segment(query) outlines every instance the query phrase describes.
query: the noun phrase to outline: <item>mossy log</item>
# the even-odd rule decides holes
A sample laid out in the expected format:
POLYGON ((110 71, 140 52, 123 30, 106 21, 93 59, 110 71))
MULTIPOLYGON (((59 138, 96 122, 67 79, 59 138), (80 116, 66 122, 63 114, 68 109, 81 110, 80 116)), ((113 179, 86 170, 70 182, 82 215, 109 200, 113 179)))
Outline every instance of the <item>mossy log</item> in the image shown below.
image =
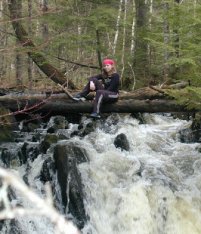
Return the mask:
MULTIPOLYGON (((61 114, 65 115, 71 113, 91 113, 93 106, 93 101, 89 100, 84 102, 81 101, 77 102, 72 100, 68 98, 66 94, 62 93, 58 94, 53 94, 48 93, 44 94, 30 94, 10 95, 0 96, 0 104, 1 104, 13 112, 20 113, 25 113, 31 111, 46 112, 50 112, 53 114, 61 114)), ((144 88, 134 92, 120 92, 120 98, 118 102, 111 104, 103 104, 101 111, 103 113, 126 113, 147 112, 151 113, 162 112, 189 112, 184 106, 177 104, 175 100, 168 99, 167 96, 150 88, 144 88)))

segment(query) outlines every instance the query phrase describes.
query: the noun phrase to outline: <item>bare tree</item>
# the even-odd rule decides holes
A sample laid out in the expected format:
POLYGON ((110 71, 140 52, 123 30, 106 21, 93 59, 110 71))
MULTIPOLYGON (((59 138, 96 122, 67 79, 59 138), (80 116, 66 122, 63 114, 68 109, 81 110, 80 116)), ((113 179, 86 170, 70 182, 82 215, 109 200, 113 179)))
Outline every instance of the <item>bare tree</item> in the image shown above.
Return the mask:
MULTIPOLYGON (((30 91, 33 87, 33 63, 32 59, 28 56, 27 60, 28 66, 28 73, 29 87, 30 91)), ((28 27, 28 34, 31 35, 32 35, 32 19, 31 21, 32 15, 32 0, 28 0, 28 14, 29 18, 28 22, 29 20, 28 27)))
POLYGON ((125 67, 125 49, 126 33, 126 27, 127 11, 127 0, 124 0, 124 11, 123 26, 123 39, 122 50, 122 54, 121 58, 122 68, 121 75, 122 79, 120 80, 123 80, 123 76, 125 67))
MULTIPOLYGON (((15 33, 21 44, 25 47, 29 48, 28 54, 42 71, 51 79, 56 83, 62 84, 62 85, 66 84, 66 80, 63 74, 46 60, 46 58, 39 52, 31 39, 28 35, 21 23, 19 22, 17 9, 16 8, 17 0, 9 0, 9 4, 8 4, 13 27, 15 31, 15 33)), ((72 81, 68 80, 68 84, 70 88, 75 88, 75 87, 72 81)), ((69 92, 69 97, 72 98, 72 94, 71 96, 69 92)))
POLYGON ((117 43, 119 32, 119 27, 121 16, 122 10, 123 0, 120 0, 119 5, 119 9, 117 19, 116 25, 116 29, 113 45, 113 55, 115 55, 117 43))
MULTIPOLYGON (((17 86, 20 85, 18 86, 22 85, 23 81, 23 68, 22 70, 23 66, 23 57, 21 52, 19 48, 21 47, 18 39, 16 39, 16 48, 17 46, 16 55, 16 59, 15 63, 16 69, 16 82, 17 86)), ((22 0, 18 0, 17 4, 16 5, 17 10, 16 11, 17 15, 16 15, 19 20, 22 16, 22 0)))
POLYGON ((164 41, 164 46, 165 44, 164 49, 165 47, 164 54, 164 63, 163 70, 164 78, 164 82, 166 82, 168 78, 169 74, 169 68, 168 63, 169 55, 168 51, 169 39, 169 24, 168 19, 167 15, 168 17, 169 6, 168 2, 164 1, 163 3, 164 15, 163 27, 164 41))
POLYGON ((149 1, 145 0, 135 0, 136 17, 135 32, 135 42, 134 59, 133 64, 137 80, 142 84, 146 84, 148 80, 149 71, 148 70, 148 57, 147 59, 148 49, 147 42, 145 38, 148 30, 148 19, 149 5, 149 1))
MULTIPOLYGON (((6 24, 5 23, 0 25, 0 46, 1 44, 0 48, 2 48, 2 49, 6 47, 7 43, 7 37, 8 37, 6 24)), ((5 57, 4 53, 1 52, 0 55, 0 78, 1 80, 6 73, 6 65, 7 67, 6 61, 6 57, 5 57)), ((4 16, 3 12, 5 12, 6 6, 6 1, 4 0, 0 0, 0 18, 2 22, 4 20, 4 16)))
MULTIPOLYGON (((41 24, 42 32, 42 37, 45 42, 48 40, 49 29, 48 24, 48 23, 43 20, 41 24)), ((48 1, 46 0, 40 0, 40 8, 43 14, 46 14, 48 11, 48 1)))
POLYGON ((134 0, 132 1, 133 7, 133 20, 132 25, 131 40, 131 56, 134 55, 135 42, 134 38, 135 40, 135 19, 136 21, 135 16, 135 1, 134 0))

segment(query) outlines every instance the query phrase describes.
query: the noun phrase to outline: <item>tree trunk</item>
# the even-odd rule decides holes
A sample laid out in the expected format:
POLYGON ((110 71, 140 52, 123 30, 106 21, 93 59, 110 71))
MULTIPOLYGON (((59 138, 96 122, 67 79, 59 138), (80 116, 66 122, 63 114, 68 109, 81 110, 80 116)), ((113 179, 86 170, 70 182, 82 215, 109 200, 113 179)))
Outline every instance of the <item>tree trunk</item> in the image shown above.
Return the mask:
MULTIPOLYGON (((6 35, 7 27, 5 22, 4 23, 5 18, 5 15, 2 13, 5 12, 6 5, 6 1, 4 0, 0 0, 0 20, 3 22, 0 26, 0 48, 6 48, 7 42, 7 33, 6 35)), ((1 52, 0 55, 0 81, 2 81, 2 79, 6 74, 6 66, 7 66, 6 62, 6 58, 3 52, 1 52)))
POLYGON ((148 68, 148 57, 147 59, 148 49, 147 42, 145 39, 147 33, 148 27, 148 1, 144 0, 135 0, 136 15, 135 36, 135 40, 134 61, 134 68, 137 79, 140 84, 146 84, 147 86, 148 81, 148 77, 149 73, 148 68))
MULTIPOLYGON (((179 33, 180 25, 180 18, 179 5, 181 0, 174 0, 175 7, 174 8, 174 20, 173 37, 173 44, 175 52, 174 55, 177 58, 175 59, 179 59, 180 55, 180 37, 179 33)), ((175 78, 180 71, 180 68, 176 65, 174 65, 173 70, 173 76, 175 76, 175 78)))
MULTIPOLYGON (((17 12, 16 8, 17 0, 10 0, 9 7, 10 15, 12 22, 13 27, 17 37, 23 46, 28 48, 30 49, 28 53, 28 54, 42 71, 52 80, 56 83, 63 85, 66 81, 63 74, 49 63, 41 53, 37 51, 37 50, 34 44, 30 38, 29 38, 27 33, 20 22, 17 16, 17 12)), ((70 81, 69 80, 68 87, 73 88, 75 88, 74 84, 70 81)))
POLYGON ((121 64, 122 62, 121 78, 122 86, 123 84, 123 79, 124 75, 123 77, 125 66, 125 51, 126 35, 126 27, 127 11, 127 0, 124 0, 124 11, 123 26, 123 38, 122 49, 121 64))
MULTIPOLYGON (((15 66, 16 70, 16 84, 17 86, 21 86, 23 83, 22 79, 23 75, 22 76, 23 72, 23 57, 21 52, 18 48, 20 47, 20 44, 18 39, 16 39, 16 49, 17 47, 16 54, 15 66)), ((22 16, 22 0, 18 0, 17 4, 16 5, 17 9, 16 7, 16 16, 19 20, 22 16)))
POLYGON ((119 27, 121 15, 122 9, 123 0, 120 0, 119 5, 119 9, 117 19, 116 25, 116 29, 113 45, 113 56, 115 55, 117 43, 119 32, 119 27))
MULTIPOLYGON (((48 39, 49 31, 48 23, 43 21, 41 25, 42 31, 42 37, 45 43, 48 39)), ((48 12, 48 1, 46 0, 41 0, 40 7, 44 15, 45 14, 48 12)))
POLYGON ((132 0, 133 6, 133 17, 132 24, 131 39, 131 56, 134 56, 135 43, 135 39, 134 41, 135 37, 135 22, 136 24, 135 19, 135 2, 136 1, 132 0))
MULTIPOLYGON (((27 61, 28 68, 27 69, 28 74, 29 86, 29 90, 32 90, 33 86, 33 63, 32 59, 28 56, 27 61)), ((28 29, 28 34, 31 35, 32 35, 32 24, 31 20, 32 14, 32 0, 28 0, 28 14, 29 18, 28 22, 29 20, 28 29)))
POLYGON ((97 55, 100 69, 102 72, 102 62, 101 53, 101 49, 100 36, 99 31, 100 30, 96 29, 96 36, 97 50, 97 55))
POLYGON ((164 81, 165 82, 167 81, 169 74, 169 68, 168 63, 169 55, 168 51, 169 41, 169 24, 168 20, 169 4, 167 2, 163 2, 164 12, 164 20, 163 25, 164 25, 163 29, 164 37, 164 43, 165 47, 164 52, 164 65, 163 69, 164 81))

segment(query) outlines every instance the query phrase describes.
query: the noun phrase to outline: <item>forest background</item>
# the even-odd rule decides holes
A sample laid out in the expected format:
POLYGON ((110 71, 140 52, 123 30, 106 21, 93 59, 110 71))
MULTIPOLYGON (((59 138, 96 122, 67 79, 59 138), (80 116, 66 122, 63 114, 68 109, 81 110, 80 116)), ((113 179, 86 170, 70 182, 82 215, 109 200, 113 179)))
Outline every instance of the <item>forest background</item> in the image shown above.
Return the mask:
MULTIPOLYGON (((17 21, 21 23, 35 45, 34 50, 41 53, 50 63, 58 69, 80 89, 88 77, 100 73, 101 59, 112 58, 116 61, 118 71, 122 78, 121 89, 132 90, 151 84, 161 84, 186 80, 193 86, 201 87, 201 61, 200 57, 201 47, 201 3, 197 0, 83 0, 17 0, 15 6, 17 14, 17 21)), ((13 87, 27 90, 42 89, 52 89, 56 86, 34 63, 27 53, 34 48, 23 47, 19 42, 13 29, 9 9, 10 0, 0 0, 0 88, 7 88, 13 87)))

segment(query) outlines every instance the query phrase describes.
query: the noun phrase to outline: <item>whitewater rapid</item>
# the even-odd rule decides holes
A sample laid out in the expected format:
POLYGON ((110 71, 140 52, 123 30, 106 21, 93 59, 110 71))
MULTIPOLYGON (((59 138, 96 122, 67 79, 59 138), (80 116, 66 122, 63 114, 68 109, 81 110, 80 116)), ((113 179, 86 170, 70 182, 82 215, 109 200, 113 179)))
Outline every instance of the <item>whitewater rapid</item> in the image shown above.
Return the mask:
POLYGON ((144 117, 146 124, 140 124, 138 120, 134 119, 129 115, 120 117, 115 125, 110 123, 110 119, 104 124, 97 128, 95 132, 86 137, 80 144, 87 149, 90 159, 90 163, 81 164, 80 168, 85 189, 85 207, 90 218, 89 222, 84 228, 83 233, 104 234, 187 234, 201 234, 201 155, 198 150, 200 145, 195 143, 194 144, 180 143, 179 131, 189 126, 191 122, 175 119, 170 116, 166 116, 153 114, 145 114, 144 117), (128 152, 115 148, 113 143, 116 136, 122 132, 126 135, 130 145, 130 151, 128 152))
MULTIPOLYGON (((182 143, 180 139, 180 131, 190 126, 191 122, 174 118, 169 115, 155 114, 143 114, 144 124, 130 115, 120 115, 116 114, 110 116, 106 119, 97 121, 95 131, 82 138, 75 136, 66 141, 74 142, 82 148, 86 150, 89 161, 79 165, 79 169, 81 173, 84 192, 84 201, 85 209, 89 219, 82 231, 83 234, 201 234, 201 155, 200 151, 201 147, 199 143, 182 143), (128 140, 130 147, 129 152, 115 147, 114 143, 115 137, 121 133, 125 134, 128 140)), ((27 173, 30 186, 42 196, 44 196, 44 186, 38 177, 43 162, 47 156, 52 157, 53 151, 51 148, 46 155, 39 155, 33 162, 29 161, 28 172, 24 165, 14 168, 22 177, 27 173)), ((54 229, 46 218, 26 217, 17 219, 18 233, 23 234, 54 234, 54 229)), ((68 129, 61 130, 68 136, 79 127, 77 124, 70 124, 68 129)), ((2 230, 2 234, 12 233, 12 231, 8 231, 6 224, 2 230)), ((83 117, 82 122, 84 126, 92 120, 83 117)), ((27 201, 19 201, 24 204, 27 201)))

